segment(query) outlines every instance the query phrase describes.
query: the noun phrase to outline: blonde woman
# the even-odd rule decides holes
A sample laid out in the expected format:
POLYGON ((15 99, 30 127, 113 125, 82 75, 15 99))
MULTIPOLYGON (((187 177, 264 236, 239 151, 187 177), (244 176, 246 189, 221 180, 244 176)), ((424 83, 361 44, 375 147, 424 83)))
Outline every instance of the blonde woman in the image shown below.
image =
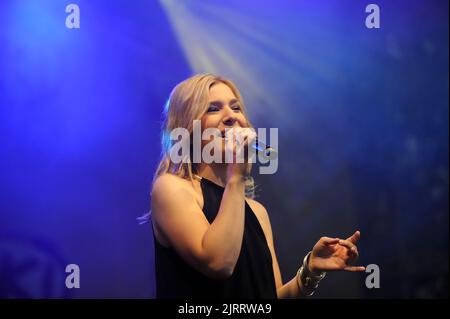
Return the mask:
POLYGON ((269 216, 263 205, 252 198, 253 183, 249 175, 251 164, 243 163, 204 162, 194 163, 191 152, 188 159, 181 162, 174 162, 169 154, 175 142, 170 139, 171 130, 184 127, 190 134, 191 144, 194 120, 200 120, 202 131, 209 128, 216 128, 223 134, 201 142, 201 146, 218 140, 224 153, 231 150, 235 157, 256 138, 246 114, 243 100, 236 86, 229 80, 209 74, 199 74, 179 83, 171 93, 165 109, 165 118, 162 130, 162 157, 153 181, 151 197, 151 217, 155 242, 155 253, 157 298, 300 298, 312 295, 327 271, 339 270, 354 271, 364 271, 364 267, 352 266, 359 254, 356 245, 360 235, 358 231, 346 239, 322 237, 308 254, 296 275, 289 281, 283 282, 277 260, 269 216), (231 128, 235 138, 244 140, 244 148, 238 148, 232 139, 225 139, 224 132, 231 128))

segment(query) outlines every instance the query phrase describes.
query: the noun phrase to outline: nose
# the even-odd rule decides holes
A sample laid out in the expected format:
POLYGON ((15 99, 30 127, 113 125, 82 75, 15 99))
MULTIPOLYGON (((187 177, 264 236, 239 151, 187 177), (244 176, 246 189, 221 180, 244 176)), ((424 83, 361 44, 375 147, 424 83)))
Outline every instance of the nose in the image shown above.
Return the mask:
POLYGON ((222 121, 224 125, 229 127, 233 127, 235 123, 236 123, 238 119, 237 118, 236 113, 234 113, 232 109, 227 108, 227 112, 222 121))

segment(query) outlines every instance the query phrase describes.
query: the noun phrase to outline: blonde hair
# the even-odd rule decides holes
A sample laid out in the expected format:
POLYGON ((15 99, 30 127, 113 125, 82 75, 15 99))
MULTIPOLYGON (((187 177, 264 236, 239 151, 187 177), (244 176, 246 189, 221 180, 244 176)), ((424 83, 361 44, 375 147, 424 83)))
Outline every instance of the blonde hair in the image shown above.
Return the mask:
MULTIPOLYGON (((166 102, 163 114, 164 117, 162 125, 161 144, 162 145, 161 158, 153 179, 153 183, 158 176, 168 173, 178 176, 185 179, 193 180, 196 172, 196 165, 192 161, 192 147, 190 156, 187 160, 180 163, 175 163, 171 160, 170 151, 174 143, 171 139, 170 135, 172 130, 176 128, 185 128, 190 132, 192 146, 193 120, 199 120, 205 114, 209 106, 209 96, 210 88, 215 84, 222 83, 228 86, 236 97, 240 102, 244 116, 247 120, 248 126, 252 127, 246 114, 245 107, 242 97, 237 87, 233 82, 222 77, 207 73, 194 75, 175 86, 166 102)), ((254 198, 254 182, 252 176, 246 177, 246 197, 254 198)))

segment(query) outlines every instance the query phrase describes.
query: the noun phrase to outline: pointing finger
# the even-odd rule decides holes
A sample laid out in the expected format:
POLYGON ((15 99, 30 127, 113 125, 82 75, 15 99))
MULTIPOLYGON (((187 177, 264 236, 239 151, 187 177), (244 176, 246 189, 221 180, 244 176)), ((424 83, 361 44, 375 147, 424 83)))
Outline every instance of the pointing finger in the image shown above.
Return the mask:
POLYGON ((360 231, 356 231, 353 235, 346 239, 349 241, 353 243, 354 244, 359 240, 360 236, 360 231))

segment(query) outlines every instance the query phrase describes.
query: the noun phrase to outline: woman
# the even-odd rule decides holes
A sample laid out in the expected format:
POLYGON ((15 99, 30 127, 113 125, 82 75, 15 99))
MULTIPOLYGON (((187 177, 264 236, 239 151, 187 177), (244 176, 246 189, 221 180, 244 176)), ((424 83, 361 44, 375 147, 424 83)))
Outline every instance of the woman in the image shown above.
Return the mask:
POLYGON ((175 142, 170 139, 171 130, 182 127, 189 131, 192 145, 193 120, 200 120, 202 131, 209 128, 217 128, 222 134, 200 143, 203 148, 207 143, 218 141, 224 153, 231 151, 235 159, 256 138, 246 115, 242 98, 237 88, 231 81, 209 74, 200 74, 183 81, 174 88, 166 105, 162 137, 162 158, 154 178, 151 197, 153 231, 155 240, 156 286, 158 298, 299 298, 311 295, 328 270, 364 271, 364 267, 351 266, 359 255, 355 245, 360 235, 359 231, 346 239, 322 237, 306 257, 296 276, 286 283, 283 283, 274 247, 272 231, 268 214, 263 205, 252 198, 253 182, 249 175, 251 163, 211 163, 203 161, 196 163, 192 160, 192 148, 187 160, 177 163, 172 160, 170 151, 175 142), (244 139, 244 148, 237 146, 232 139, 225 139, 224 131, 231 128, 234 137, 244 139))

